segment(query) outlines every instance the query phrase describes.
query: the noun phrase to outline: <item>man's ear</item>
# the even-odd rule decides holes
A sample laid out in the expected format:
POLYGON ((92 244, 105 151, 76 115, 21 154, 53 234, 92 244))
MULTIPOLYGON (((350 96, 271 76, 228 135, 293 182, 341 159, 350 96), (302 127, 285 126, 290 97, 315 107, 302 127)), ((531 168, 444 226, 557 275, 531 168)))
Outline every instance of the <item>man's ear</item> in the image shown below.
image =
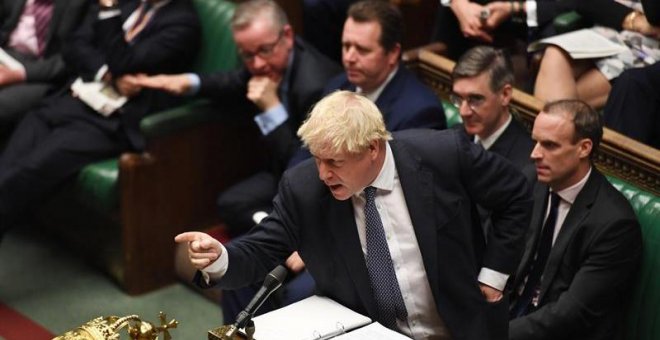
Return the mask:
POLYGON ((386 52, 387 54, 388 60, 388 64, 392 66, 396 65, 399 61, 401 54, 401 46, 398 42, 390 51, 386 52))
POLYGON ((588 158, 589 158, 593 148, 593 143, 591 139, 585 138, 578 142, 578 155, 581 159, 588 158))
POLYGON ((512 99, 513 93, 513 87, 509 84, 505 84, 502 89, 500 95, 500 101, 502 106, 508 106, 510 103, 512 99))

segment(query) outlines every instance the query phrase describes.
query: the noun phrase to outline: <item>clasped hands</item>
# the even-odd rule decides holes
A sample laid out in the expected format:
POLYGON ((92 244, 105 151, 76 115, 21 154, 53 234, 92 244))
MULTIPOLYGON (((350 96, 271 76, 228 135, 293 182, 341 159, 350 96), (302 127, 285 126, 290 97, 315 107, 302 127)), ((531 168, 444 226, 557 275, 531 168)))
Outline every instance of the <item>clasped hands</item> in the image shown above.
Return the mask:
POLYGON ((467 38, 472 38, 489 43, 493 43, 493 38, 492 31, 501 25, 501 24, 512 16, 512 7, 510 3, 506 1, 497 1, 482 5, 466 0, 454 0, 451 4, 451 8, 459 22, 462 33, 467 38))

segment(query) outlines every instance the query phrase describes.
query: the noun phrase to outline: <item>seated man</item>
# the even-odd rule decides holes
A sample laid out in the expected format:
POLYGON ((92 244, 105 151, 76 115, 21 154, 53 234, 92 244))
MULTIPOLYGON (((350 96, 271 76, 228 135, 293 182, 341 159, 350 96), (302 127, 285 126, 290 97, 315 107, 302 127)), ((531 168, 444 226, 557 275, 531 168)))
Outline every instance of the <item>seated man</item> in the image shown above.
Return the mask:
POLYGON ((577 100, 563 100, 546 104, 534 123, 532 137, 537 143, 531 155, 536 165, 538 180, 534 193, 535 202, 525 254, 513 282, 509 338, 513 340, 568 339, 620 339, 622 335, 625 306, 635 272, 640 262, 642 248, 640 227, 633 211, 628 202, 590 162, 597 149, 603 133, 599 114, 585 103, 577 100))
POLYGON ((11 130, 27 111, 37 106, 46 95, 55 91, 65 84, 67 73, 61 51, 70 34, 81 22, 87 10, 89 1, 85 0, 56 1, 50 0, 35 0, 27 1, 1 0, 0 5, 0 47, 19 64, 13 65, 2 62, 0 66, 0 142, 8 138, 11 130))
MULTIPOLYGON (((423 128, 442 129, 446 128, 446 118, 437 96, 400 63, 401 47, 403 36, 403 18, 397 7, 386 2, 375 0, 367 0, 355 3, 349 9, 342 36, 342 58, 345 72, 332 79, 326 86, 324 91, 326 95, 337 90, 348 90, 361 93, 374 102, 383 114, 386 126, 391 131, 415 128, 423 128)), ((310 156, 307 150, 301 149, 291 160, 289 168, 310 156)))
POLYGON ((250 0, 238 5, 233 16, 231 26, 233 37, 245 66, 237 71, 198 75, 192 74, 162 75, 140 79, 141 85, 164 90, 176 94, 196 94, 213 99, 221 112, 253 117, 261 132, 268 151, 266 169, 226 190, 219 196, 219 213, 233 236, 241 235, 255 224, 253 217, 259 211, 269 211, 282 172, 292 155, 301 145, 294 133, 302 122, 312 105, 321 98, 323 87, 329 79, 340 71, 339 66, 301 39, 296 37, 283 10, 272 0, 250 0))
POLYGON ((385 128, 382 114, 371 101, 352 92, 338 91, 321 100, 314 108, 298 133, 314 157, 287 171, 282 178, 272 213, 245 236, 224 245, 204 233, 191 232, 178 235, 175 241, 188 243, 190 262, 201 271, 195 281, 203 286, 241 287, 260 280, 297 249, 317 284, 318 292, 386 326, 416 339, 501 339, 506 337, 507 304, 502 293, 507 278, 517 265, 531 206, 526 183, 513 166, 470 142, 456 131, 412 130, 391 134, 385 128), (473 243, 473 225, 479 223, 472 212, 477 203, 497 212, 493 215, 494 239, 486 245, 473 243))
MULTIPOLYGON (((472 137, 475 143, 480 144, 484 149, 498 154, 512 162, 519 170, 530 169, 531 162, 529 155, 534 146, 529 133, 517 120, 512 117, 509 106, 512 99, 514 75, 510 59, 500 50, 485 46, 478 46, 467 51, 458 61, 452 72, 453 85, 450 97, 452 104, 458 108, 463 122, 461 130, 472 137)), ((530 184, 536 176, 530 172, 530 184)))
POLYGON ((200 32, 196 12, 188 0, 158 1, 126 1, 119 4, 112 0, 99 0, 98 4, 75 33, 64 54, 67 63, 74 67, 82 80, 100 79, 115 86, 128 100, 122 107, 108 115, 102 115, 77 98, 67 93, 51 98, 40 108, 28 114, 18 126, 0 160, 0 235, 19 218, 36 206, 66 180, 72 177, 84 166, 92 162, 116 156, 127 150, 141 150, 144 146, 144 139, 139 130, 139 120, 147 114, 166 107, 174 102, 170 96, 155 91, 143 90, 134 83, 138 73, 183 72, 191 63, 198 46, 200 32))

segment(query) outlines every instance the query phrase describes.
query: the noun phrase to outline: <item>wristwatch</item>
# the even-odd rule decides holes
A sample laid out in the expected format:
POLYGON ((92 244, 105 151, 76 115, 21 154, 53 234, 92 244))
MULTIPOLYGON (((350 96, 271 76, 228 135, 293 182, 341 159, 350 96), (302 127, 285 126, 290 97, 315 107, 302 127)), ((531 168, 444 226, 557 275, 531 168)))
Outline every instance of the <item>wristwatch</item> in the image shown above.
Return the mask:
POLYGON ((99 5, 102 10, 113 9, 119 8, 118 7, 118 1, 116 0, 99 0, 99 5))

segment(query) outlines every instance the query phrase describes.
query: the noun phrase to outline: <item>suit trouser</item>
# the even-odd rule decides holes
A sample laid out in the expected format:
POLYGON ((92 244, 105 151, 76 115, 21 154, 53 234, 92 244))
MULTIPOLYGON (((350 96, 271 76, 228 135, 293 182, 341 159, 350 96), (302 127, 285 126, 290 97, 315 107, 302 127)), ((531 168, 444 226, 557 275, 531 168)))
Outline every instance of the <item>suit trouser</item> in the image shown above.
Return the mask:
POLYGON ((279 178, 270 172, 262 171, 250 177, 237 183, 221 193, 218 198, 217 203, 221 220, 226 223, 229 233, 233 236, 237 236, 243 234, 256 224, 252 217, 256 212, 261 211, 268 213, 272 212, 272 201, 277 193, 277 189, 279 178))
POLYGON ((85 119, 78 119, 85 115, 96 114, 83 103, 67 95, 52 99, 46 106, 28 114, 17 127, 0 159, 0 215, 2 223, 0 232, 8 229, 11 223, 37 205, 61 184, 74 175, 84 166, 90 163, 115 156, 129 147, 124 135, 111 131, 107 131, 85 119))
POLYGON ((0 141, 6 139, 10 136, 11 131, 24 115, 31 110, 36 108, 42 101, 47 94, 53 87, 51 84, 43 83, 24 83, 22 84, 15 84, 0 88, 0 141))
POLYGON ((660 149, 660 98, 657 91, 660 87, 660 62, 646 67, 626 70, 615 81, 604 110, 604 125, 619 132, 639 141, 660 149))

